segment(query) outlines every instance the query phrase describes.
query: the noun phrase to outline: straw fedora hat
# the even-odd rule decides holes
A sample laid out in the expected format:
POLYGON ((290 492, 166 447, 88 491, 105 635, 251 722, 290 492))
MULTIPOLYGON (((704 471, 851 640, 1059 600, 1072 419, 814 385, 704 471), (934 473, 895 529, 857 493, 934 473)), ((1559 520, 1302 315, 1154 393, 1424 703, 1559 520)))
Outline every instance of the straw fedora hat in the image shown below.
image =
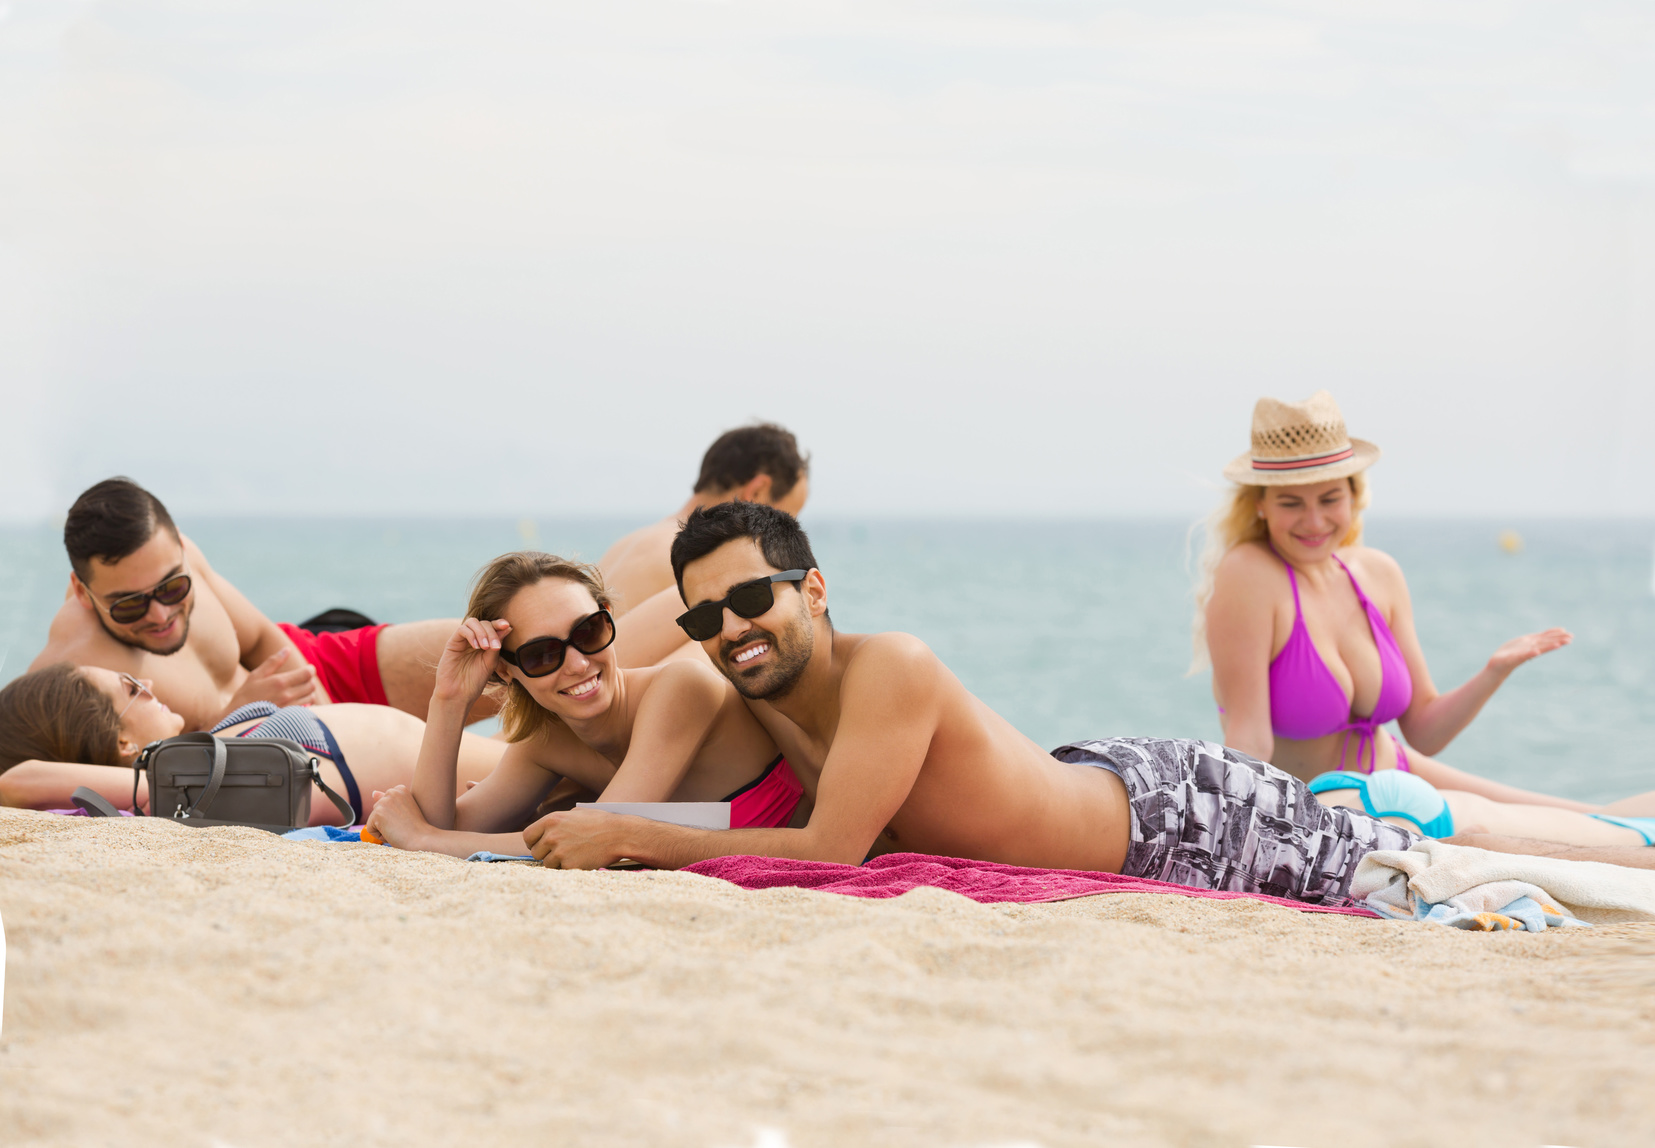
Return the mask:
POLYGON ((1289 403, 1270 398, 1259 399, 1253 414, 1250 450, 1224 467, 1224 476, 1241 485, 1298 485, 1315 483, 1348 476, 1366 469, 1379 459, 1381 451, 1375 444, 1348 436, 1342 413, 1331 395, 1323 389, 1301 403, 1289 403))

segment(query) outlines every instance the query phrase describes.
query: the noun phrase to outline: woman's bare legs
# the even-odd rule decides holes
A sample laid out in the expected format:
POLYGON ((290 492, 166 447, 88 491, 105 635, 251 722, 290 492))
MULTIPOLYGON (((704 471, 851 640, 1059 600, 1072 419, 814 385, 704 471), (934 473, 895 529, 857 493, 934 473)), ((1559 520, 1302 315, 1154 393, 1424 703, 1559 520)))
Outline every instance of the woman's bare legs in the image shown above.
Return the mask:
MULTIPOLYGON (((1608 804, 1592 804, 1535 792, 1504 784, 1461 771, 1409 748, 1406 752, 1411 771, 1443 792, 1454 791, 1474 794, 1498 803, 1548 807, 1584 813, 1610 813, 1623 816, 1655 816, 1655 792, 1648 792, 1624 798, 1608 804)), ((1382 752, 1379 761, 1393 760, 1382 752)))
POLYGON ((1453 815, 1456 827, 1480 827, 1485 833, 1554 842, 1566 845, 1635 847, 1646 845, 1642 835, 1633 830, 1602 821, 1583 813, 1547 806, 1500 803, 1475 794, 1445 789, 1442 794, 1453 815))
MULTIPOLYGON (((1646 843, 1636 831, 1604 822, 1583 813, 1546 806, 1501 803, 1473 794, 1450 790, 1442 792, 1459 833, 1476 833, 1551 842, 1563 845, 1586 846, 1640 847, 1646 843)), ((1315 796, 1323 805, 1363 809, 1358 789, 1328 791, 1315 796)), ((1417 827, 1405 819, 1386 817, 1383 821, 1417 832, 1417 827)))
POLYGON ((1473 832, 1462 832, 1444 840, 1448 843, 1496 852, 1522 855, 1552 857, 1568 860, 1587 861, 1644 869, 1655 869, 1655 850, 1648 847, 1571 846, 1529 839, 1473 832))

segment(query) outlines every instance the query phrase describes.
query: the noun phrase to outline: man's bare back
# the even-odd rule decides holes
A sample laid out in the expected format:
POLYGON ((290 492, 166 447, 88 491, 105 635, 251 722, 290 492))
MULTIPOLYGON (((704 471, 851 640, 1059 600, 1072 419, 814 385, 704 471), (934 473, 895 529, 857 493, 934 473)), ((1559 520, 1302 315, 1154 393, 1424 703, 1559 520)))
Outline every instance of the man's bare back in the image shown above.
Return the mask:
MULTIPOLYGON (((1122 782, 1108 770, 1058 761, 968 691, 919 638, 903 633, 860 635, 834 633, 828 673, 810 687, 835 703, 828 711, 789 716, 786 701, 749 703, 815 796, 824 769, 832 768, 833 787, 868 794, 857 778, 892 789, 886 800, 901 799, 870 847, 876 852, 904 851, 1043 867, 1117 872, 1126 850, 1127 800, 1122 782), (907 779, 903 794, 896 783, 907 779)), ((857 833, 854 847, 838 858, 858 864, 869 851, 857 833)))
POLYGON ((699 657, 672 621, 681 610, 670 560, 672 541, 688 516, 698 509, 734 500, 751 501, 778 507, 794 517, 801 512, 810 494, 806 462, 798 455, 793 436, 778 426, 761 425, 728 431, 708 449, 694 493, 676 513, 626 535, 609 548, 598 563, 614 601, 613 614, 618 619, 637 612, 618 633, 617 650, 622 666, 642 666, 681 656, 699 657))
POLYGON ((614 598, 613 612, 618 619, 653 596, 674 586, 669 555, 672 542, 688 510, 676 513, 626 535, 612 545, 599 562, 608 588, 614 598))

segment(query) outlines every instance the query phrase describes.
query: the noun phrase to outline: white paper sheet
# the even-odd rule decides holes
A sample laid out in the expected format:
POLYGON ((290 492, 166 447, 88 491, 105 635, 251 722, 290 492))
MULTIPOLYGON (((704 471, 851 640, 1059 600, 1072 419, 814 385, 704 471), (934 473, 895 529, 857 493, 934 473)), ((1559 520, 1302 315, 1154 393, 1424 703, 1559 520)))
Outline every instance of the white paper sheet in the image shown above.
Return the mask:
POLYGON ((596 802, 577 804, 576 809, 592 809, 620 814, 639 816, 659 821, 695 828, 724 830, 730 828, 730 804, 726 802, 596 802))

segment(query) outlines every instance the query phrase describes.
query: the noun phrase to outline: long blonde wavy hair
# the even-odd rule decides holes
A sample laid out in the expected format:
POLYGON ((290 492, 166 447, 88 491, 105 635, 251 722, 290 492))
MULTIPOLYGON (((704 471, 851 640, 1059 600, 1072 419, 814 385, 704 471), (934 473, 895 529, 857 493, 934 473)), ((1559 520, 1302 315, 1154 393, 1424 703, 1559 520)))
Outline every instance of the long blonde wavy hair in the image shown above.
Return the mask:
MULTIPOLYGON (((1225 498, 1205 520, 1192 525, 1191 534, 1204 527, 1205 540, 1198 563, 1194 591, 1194 613, 1192 621, 1192 661, 1187 673, 1192 676, 1211 665, 1206 633, 1206 609, 1214 590, 1216 571, 1225 556, 1239 544, 1267 540, 1269 527, 1257 511, 1268 489, 1262 485, 1238 485, 1232 487, 1225 498)), ((1354 511, 1350 528, 1337 545, 1342 548, 1358 544, 1363 532, 1362 513, 1370 503, 1370 489, 1364 472, 1349 475, 1354 511)))
MULTIPOLYGON (((601 572, 594 566, 537 551, 520 551, 501 555, 482 569, 474 579, 465 616, 489 622, 501 618, 517 593, 548 578, 561 578, 586 587, 600 608, 610 609, 611 600, 601 572)), ((528 741, 559 721, 558 717, 540 705, 517 679, 505 676, 505 665, 501 662, 500 675, 484 689, 489 696, 501 699, 500 721, 508 742, 528 741)))

